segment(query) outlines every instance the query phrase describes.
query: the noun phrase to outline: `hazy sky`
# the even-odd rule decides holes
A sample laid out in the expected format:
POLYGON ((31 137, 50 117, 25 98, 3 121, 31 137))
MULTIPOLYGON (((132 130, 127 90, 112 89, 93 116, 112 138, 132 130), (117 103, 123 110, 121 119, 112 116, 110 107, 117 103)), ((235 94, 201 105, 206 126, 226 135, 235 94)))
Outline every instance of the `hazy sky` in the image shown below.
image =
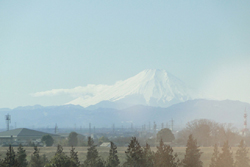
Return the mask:
POLYGON ((55 89, 68 89, 89 84, 113 84, 119 80, 124 80, 136 74, 145 69, 165 69, 182 80, 190 86, 197 88, 219 98, 245 101, 250 103, 250 1, 232 1, 228 0, 220 1, 188 1, 184 0, 176 1, 78 1, 49 0, 14 1, 0 1, 0 108, 7 107, 11 108, 22 106, 39 104, 44 105, 60 105, 70 101, 72 97, 66 96, 32 97, 33 93, 55 89))

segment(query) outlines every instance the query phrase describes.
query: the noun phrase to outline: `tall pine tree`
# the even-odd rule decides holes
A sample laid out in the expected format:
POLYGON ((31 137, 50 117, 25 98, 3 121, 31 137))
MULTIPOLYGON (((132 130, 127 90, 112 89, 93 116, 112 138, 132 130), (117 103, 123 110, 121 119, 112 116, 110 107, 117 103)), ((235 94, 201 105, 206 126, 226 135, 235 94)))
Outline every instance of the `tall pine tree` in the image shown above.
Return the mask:
POLYGON ((117 146, 112 142, 110 142, 110 147, 109 156, 107 160, 107 167, 115 167, 119 166, 120 162, 118 157, 117 154, 117 146))
POLYGON ((161 145, 157 146, 157 150, 155 156, 155 167, 167 167, 165 166, 174 167, 178 167, 179 165, 179 160, 177 156, 177 154, 173 154, 173 148, 168 145, 166 145, 164 144, 162 139, 160 140, 160 144, 161 145))
POLYGON ((230 147, 228 143, 228 141, 224 142, 222 149, 222 153, 219 155, 218 159, 217 163, 218 161, 218 167, 234 167, 234 162, 232 154, 230 151, 230 147))
POLYGON ((193 139, 192 135, 189 135, 189 138, 187 142, 187 145, 185 157, 182 162, 184 167, 202 167, 203 164, 201 160, 200 159, 201 154, 203 154, 200 151, 199 147, 197 145, 197 141, 193 139))
POLYGON ((45 163, 42 158, 39 154, 39 150, 36 145, 35 147, 34 145, 34 151, 32 155, 31 154, 31 159, 29 163, 29 167, 44 167, 45 163))
POLYGON ((10 145, 9 144, 9 148, 6 153, 6 156, 3 161, 2 166, 5 167, 19 167, 20 165, 17 160, 13 147, 10 145))
POLYGON ((214 150, 211 160, 209 167, 219 167, 218 164, 219 152, 217 144, 214 145, 214 150))
POLYGON ((125 167, 143 167, 145 162, 144 160, 143 151, 143 150, 136 138, 137 137, 132 137, 132 138, 128 146, 127 151, 125 151, 126 155, 126 162, 124 164, 125 167))
POLYGON ((94 145, 94 142, 92 138, 90 137, 88 137, 88 147, 89 145, 88 151, 86 156, 86 160, 84 162, 84 167, 103 167, 104 165, 104 163, 100 157, 99 158, 98 152, 96 148, 96 145, 94 145))
POLYGON ((145 167, 150 167, 154 166, 154 152, 152 152, 149 144, 147 142, 146 145, 143 149, 143 154, 144 158, 143 156, 145 162, 145 164, 144 162, 145 167))
POLYGON ((17 155, 17 160, 20 165, 20 167, 27 167, 28 165, 27 158, 26 160, 27 155, 25 150, 23 148, 21 144, 20 144, 18 148, 17 155))
POLYGON ((78 158, 78 154, 77 156, 78 152, 75 152, 75 147, 74 149, 73 145, 70 151, 70 155, 71 165, 73 167, 74 166, 75 167, 79 167, 80 166, 80 162, 78 158))
POLYGON ((236 153, 236 156, 235 167, 250 167, 249 162, 248 153, 248 149, 246 147, 246 145, 245 145, 243 140, 241 140, 240 145, 239 143, 238 149, 236 153))
POLYGON ((57 148, 57 150, 54 156, 46 166, 47 167, 77 167, 75 166, 70 166, 72 165, 70 159, 63 151, 63 147, 60 145, 58 145, 57 148))

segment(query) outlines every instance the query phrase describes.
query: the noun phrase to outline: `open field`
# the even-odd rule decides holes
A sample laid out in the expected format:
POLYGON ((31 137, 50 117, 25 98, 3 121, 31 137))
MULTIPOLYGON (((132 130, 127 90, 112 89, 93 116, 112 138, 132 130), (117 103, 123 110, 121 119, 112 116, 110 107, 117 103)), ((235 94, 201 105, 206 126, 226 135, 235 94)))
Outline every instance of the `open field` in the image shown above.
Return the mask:
MULTIPOLYGON (((203 166, 206 167, 209 165, 211 156, 213 152, 213 147, 200 147, 202 153, 201 160, 202 160, 204 164, 203 166)), ((56 147, 40 147, 40 155, 45 154, 49 159, 54 155, 56 151, 56 147)), ((82 163, 85 159, 88 147, 76 147, 76 150, 78 153, 79 158, 82 163)), ((118 155, 121 163, 123 163, 125 160, 125 152, 127 148, 128 147, 118 147, 118 155)), ((184 158, 185 152, 185 147, 173 147, 174 152, 178 154, 178 156, 181 160, 184 158)), ((99 154, 99 155, 105 159, 108 156, 109 152, 109 148, 99 147, 97 147, 99 154)), ((0 147, 0 157, 1 159, 5 157, 6 151, 9 148, 7 147, 0 147)), ((33 147, 27 147, 23 148, 25 149, 28 156, 28 160, 30 160, 30 157, 33 152, 33 147)), ((69 155, 69 154, 71 147, 63 147, 65 153, 69 155)), ((232 147, 231 150, 235 155, 237 148, 237 147, 232 147)), ((154 151, 156 151, 156 147, 154 147, 150 148, 154 151)), ((17 148, 18 147, 14 147, 15 152, 17 148)))

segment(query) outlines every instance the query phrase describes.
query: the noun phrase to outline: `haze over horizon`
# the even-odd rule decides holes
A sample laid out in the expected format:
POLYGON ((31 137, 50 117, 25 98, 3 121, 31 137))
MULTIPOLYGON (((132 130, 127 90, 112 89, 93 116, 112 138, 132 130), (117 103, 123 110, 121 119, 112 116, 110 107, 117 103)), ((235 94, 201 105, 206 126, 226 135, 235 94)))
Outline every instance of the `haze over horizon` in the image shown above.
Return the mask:
POLYGON ((249 1, 238 2, 234 1, 187 2, 179 1, 153 3, 149 1, 140 2, 132 1, 121 2, 113 1, 106 2, 98 1, 81 1, 77 2, 67 1, 0 1, 0 8, 0 47, 0 108, 14 108, 20 106, 34 105, 39 104, 44 106, 64 104, 76 98, 65 93, 58 96, 45 96, 33 97, 33 93, 49 91, 53 89, 72 89, 80 86, 85 88, 88 84, 101 85, 113 85, 118 81, 125 80, 146 69, 164 69, 180 79, 189 86, 204 92, 219 99, 225 99, 238 100, 250 103, 250 84, 250 46, 250 20, 249 1))

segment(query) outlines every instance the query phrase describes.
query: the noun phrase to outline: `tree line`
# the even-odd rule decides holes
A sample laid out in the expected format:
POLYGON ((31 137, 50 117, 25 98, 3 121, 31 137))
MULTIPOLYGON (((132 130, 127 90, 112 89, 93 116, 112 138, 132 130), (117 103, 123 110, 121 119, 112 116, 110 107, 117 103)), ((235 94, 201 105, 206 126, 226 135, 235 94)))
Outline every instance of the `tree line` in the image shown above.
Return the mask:
MULTIPOLYGON (((27 154, 22 145, 19 145, 16 154, 11 144, 6 153, 5 158, 0 161, 0 166, 3 167, 201 167, 204 165, 200 159, 202 153, 200 150, 196 139, 194 139, 192 135, 189 135, 186 146, 186 150, 185 155, 183 160, 179 160, 177 153, 175 153, 170 145, 163 144, 165 143, 161 139, 157 148, 156 152, 152 151, 150 145, 146 144, 143 148, 135 137, 132 137, 128 146, 127 150, 125 151, 126 157, 126 161, 122 164, 121 164, 117 154, 117 146, 112 142, 110 142, 110 146, 109 155, 106 160, 100 157, 93 140, 91 137, 88 137, 88 149, 86 158, 81 164, 78 157, 78 153, 72 145, 69 156, 63 152, 63 147, 60 145, 57 146, 57 150, 54 156, 50 160, 44 155, 40 155, 38 146, 34 146, 34 151, 31 156, 30 161, 27 161, 27 154)), ((228 141, 224 142, 221 153, 219 150, 217 144, 214 145, 214 150, 209 167, 250 167, 249 163, 248 152, 243 140, 242 140, 239 145, 236 153, 235 160, 234 160, 228 141)))
MULTIPOLYGON (((196 139, 199 146, 207 147, 213 146, 216 144, 221 147, 223 145, 224 141, 228 141, 230 146, 237 146, 237 144, 241 142, 242 136, 237 128, 233 127, 232 124, 224 124, 218 123, 214 121, 205 119, 198 119, 187 123, 186 127, 179 131, 174 135, 170 129, 166 128, 159 130, 156 135, 150 133, 146 136, 141 136, 134 134, 137 138, 141 145, 145 146, 147 143, 155 147, 155 141, 159 142, 161 139, 165 142, 172 142, 172 145, 177 146, 185 146, 190 133, 196 139)), ((42 138, 43 143, 47 144, 45 146, 57 145, 59 144, 63 146, 88 146, 87 140, 84 136, 80 135, 75 132, 71 132, 67 139, 62 139, 53 141, 52 137, 47 135, 42 138)), ((119 146, 123 146, 131 141, 129 136, 118 136, 115 138, 109 138, 103 134, 103 136, 95 139, 95 143, 98 143, 99 145, 104 142, 112 141, 119 146)), ((250 138, 248 137, 244 140, 246 145, 250 146, 250 138)))

